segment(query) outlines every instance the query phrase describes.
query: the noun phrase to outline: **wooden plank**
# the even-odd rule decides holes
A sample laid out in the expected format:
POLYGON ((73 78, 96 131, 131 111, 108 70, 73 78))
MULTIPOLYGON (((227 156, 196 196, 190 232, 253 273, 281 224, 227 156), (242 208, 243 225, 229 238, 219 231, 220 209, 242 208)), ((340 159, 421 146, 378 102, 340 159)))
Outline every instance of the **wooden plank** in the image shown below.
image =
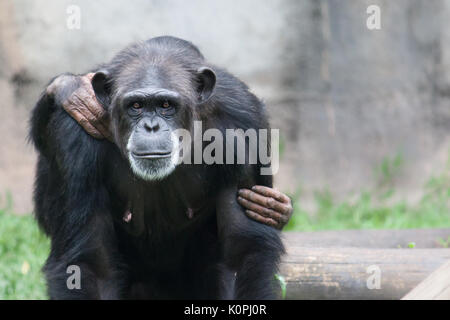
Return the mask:
POLYGON ((450 300, 450 261, 446 261, 439 269, 435 271, 405 296, 404 295, 403 300, 450 300))
POLYGON ((280 271, 287 283, 287 299, 400 299, 416 286, 432 272, 445 262, 450 260, 450 249, 373 249, 351 248, 319 248, 303 247, 287 244, 287 253, 280 267, 280 271), (368 279, 373 286, 374 275, 379 269, 380 285, 379 289, 374 288, 367 285, 368 279))
POLYGON ((371 248, 408 248, 408 243, 415 242, 415 248, 440 248, 445 247, 442 240, 450 242, 450 229, 418 229, 396 230, 355 230, 333 231, 307 232, 284 232, 283 235, 286 245, 290 246, 311 247, 348 247, 371 248))

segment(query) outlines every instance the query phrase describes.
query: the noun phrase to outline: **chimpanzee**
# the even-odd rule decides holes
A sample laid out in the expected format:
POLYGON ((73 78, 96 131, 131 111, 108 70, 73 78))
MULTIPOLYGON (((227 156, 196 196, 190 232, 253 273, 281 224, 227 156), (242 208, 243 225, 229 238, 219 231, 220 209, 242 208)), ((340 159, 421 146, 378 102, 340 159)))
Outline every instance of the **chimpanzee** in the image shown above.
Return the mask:
MULTIPOLYGON (((237 190, 257 185, 272 187, 272 176, 259 174, 264 164, 200 164, 178 163, 180 140, 172 133, 180 128, 192 133, 194 121, 201 121, 203 131, 213 128, 225 133, 226 129, 268 129, 269 125, 263 104, 244 83, 224 70, 207 63, 197 47, 187 41, 172 37, 158 37, 129 46, 117 54, 112 61, 97 68, 92 80, 96 98, 107 111, 111 121, 112 141, 92 139, 63 109, 57 107, 55 95, 44 92, 32 113, 30 136, 39 153, 34 196, 36 216, 40 225, 51 238, 51 252, 44 268, 50 298, 115 299, 129 298, 166 299, 271 299, 277 296, 274 275, 284 250, 277 230, 248 218, 236 200, 237 190), (68 268, 73 266, 80 269, 81 286, 74 288, 68 286, 68 268)), ((75 83, 64 88, 73 92, 79 84, 75 83)), ((257 147, 246 142, 246 152, 257 147)))

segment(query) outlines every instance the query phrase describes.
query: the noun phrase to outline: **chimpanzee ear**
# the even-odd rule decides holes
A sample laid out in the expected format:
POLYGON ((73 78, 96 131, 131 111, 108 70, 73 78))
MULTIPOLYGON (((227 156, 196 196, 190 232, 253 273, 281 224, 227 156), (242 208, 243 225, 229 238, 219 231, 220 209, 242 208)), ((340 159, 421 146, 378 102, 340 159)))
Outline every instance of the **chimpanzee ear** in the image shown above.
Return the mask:
POLYGON ((216 76, 213 70, 207 67, 202 67, 197 70, 197 71, 199 78, 199 84, 198 91, 199 103, 203 103, 207 101, 211 96, 213 93, 215 87, 216 81, 216 76))
POLYGON ((97 98, 106 108, 109 105, 110 101, 110 93, 111 93, 109 81, 108 82, 109 77, 109 73, 108 71, 103 69, 95 73, 92 79, 91 83, 97 98))

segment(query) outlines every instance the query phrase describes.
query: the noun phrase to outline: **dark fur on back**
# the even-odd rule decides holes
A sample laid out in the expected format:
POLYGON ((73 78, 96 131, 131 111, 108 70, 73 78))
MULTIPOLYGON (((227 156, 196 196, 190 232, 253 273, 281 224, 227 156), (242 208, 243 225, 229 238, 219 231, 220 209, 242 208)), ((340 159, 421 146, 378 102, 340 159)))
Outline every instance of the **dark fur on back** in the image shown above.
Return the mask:
MULTIPOLYGON (((247 218, 235 200, 237 188, 258 184, 272 186, 272 177, 259 175, 260 165, 179 165, 170 176, 159 182, 146 182, 136 177, 116 145, 105 140, 96 140, 88 135, 45 91, 33 109, 30 136, 39 154, 36 175, 34 196, 36 217, 41 227, 51 239, 51 252, 44 269, 50 298, 240 298, 253 299, 274 298, 273 274, 276 270, 283 248, 277 231, 247 218), (81 269, 81 289, 69 290, 65 284, 68 276, 66 272, 68 265, 78 265, 81 269), (133 220, 126 224, 122 218, 127 208, 133 211, 133 220), (195 209, 194 219, 188 219, 186 213, 187 208, 195 209)), ((111 62, 98 67, 109 71, 110 77, 111 100, 102 101, 107 109, 116 93, 134 86, 136 77, 152 68, 157 68, 165 85, 181 93, 190 101, 194 100, 193 90, 199 85, 192 75, 199 65, 208 65, 199 50, 189 42, 171 37, 158 37, 128 47, 116 55, 111 62)), ((203 106, 191 102, 192 117, 203 121, 205 128, 230 129, 269 128, 264 106, 249 90, 245 84, 222 69, 212 66, 216 74, 217 82, 214 94, 203 106)))

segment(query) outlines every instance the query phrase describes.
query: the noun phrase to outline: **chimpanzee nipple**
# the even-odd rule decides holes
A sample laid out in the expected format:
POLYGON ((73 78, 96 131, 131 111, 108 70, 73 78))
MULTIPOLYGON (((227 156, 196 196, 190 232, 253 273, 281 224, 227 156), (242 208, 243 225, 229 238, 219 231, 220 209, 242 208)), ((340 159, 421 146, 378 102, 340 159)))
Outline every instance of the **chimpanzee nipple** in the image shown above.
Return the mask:
POLYGON ((187 209, 186 213, 188 218, 191 219, 193 218, 194 214, 194 210, 191 208, 187 208, 187 209))
POLYGON ((132 218, 132 214, 130 210, 126 210, 123 217, 124 222, 128 223, 129 222, 130 222, 132 218))

